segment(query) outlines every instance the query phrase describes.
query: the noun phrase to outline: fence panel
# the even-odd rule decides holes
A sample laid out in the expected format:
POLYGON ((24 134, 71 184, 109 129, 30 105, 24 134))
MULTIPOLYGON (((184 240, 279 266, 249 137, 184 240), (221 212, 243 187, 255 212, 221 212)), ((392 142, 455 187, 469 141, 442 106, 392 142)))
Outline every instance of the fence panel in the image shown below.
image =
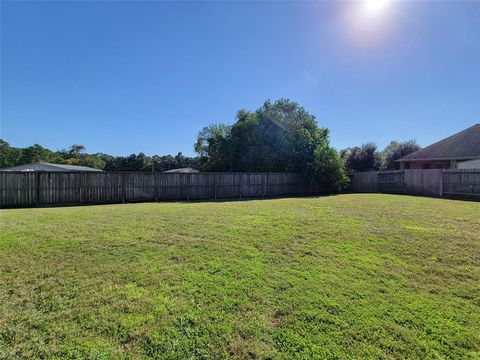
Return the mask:
POLYGON ((293 194, 297 194, 301 193, 301 189, 302 185, 301 183, 302 179, 299 174, 291 173, 266 173, 266 194, 271 196, 280 195, 286 193, 293 194))
POLYGON ((189 178, 189 193, 188 195, 189 199, 206 199, 215 197, 215 174, 209 173, 193 173, 189 178))
POLYGON ((391 193, 401 193, 405 192, 404 171, 389 171, 385 172, 378 172, 377 189, 378 192, 391 193))
POLYGON ((473 170, 449 170, 444 172, 443 177, 443 192, 445 195, 472 196, 480 197, 480 170, 477 171, 473 170))
POLYGON ((353 192, 360 193, 372 193, 377 192, 378 176, 378 172, 374 171, 369 172, 357 172, 353 173, 352 178, 352 186, 353 192))
POLYGON ((21 173, 15 176, 12 175, 5 172, 0 172, 0 207, 25 207, 34 206, 37 202, 38 193, 35 185, 36 182, 35 173, 21 173))
POLYGON ((128 202, 151 201, 155 200, 155 173, 125 173, 125 192, 126 190, 125 201, 128 202))
POLYGON ((255 174, 243 173, 245 174, 240 174, 241 192, 242 197, 258 197, 264 195, 264 178, 263 174, 255 174))
POLYGON ((241 197, 240 188, 240 174, 234 173, 218 173, 217 176, 216 189, 216 198, 241 197))
POLYGON ((443 169, 428 169, 422 170, 418 170, 405 170, 404 181, 405 179, 405 190, 408 194, 412 194, 434 196, 442 196, 443 169))

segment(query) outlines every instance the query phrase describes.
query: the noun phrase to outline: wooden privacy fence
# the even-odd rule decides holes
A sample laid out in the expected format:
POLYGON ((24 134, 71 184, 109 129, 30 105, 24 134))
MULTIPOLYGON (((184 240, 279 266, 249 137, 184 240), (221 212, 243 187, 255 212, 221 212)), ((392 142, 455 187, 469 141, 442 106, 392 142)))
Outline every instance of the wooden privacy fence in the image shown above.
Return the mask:
POLYGON ((236 197, 250 197, 277 196, 291 194, 298 194, 302 192, 302 177, 298 174, 290 173, 151 173, 108 172, 0 172, 0 207, 29 207, 43 205, 135 202, 146 201, 208 199, 236 197))
POLYGON ((407 194, 446 197, 452 196, 461 197, 465 197, 480 200, 480 170, 451 170, 433 169, 423 170, 412 169, 410 170, 389 171, 377 172, 378 171, 353 173, 352 178, 352 188, 354 192, 406 193, 407 194))
POLYGON ((382 192, 391 193, 404 192, 405 190, 404 171, 397 172, 399 171, 389 171, 387 172, 382 172, 377 174, 377 191, 382 192))

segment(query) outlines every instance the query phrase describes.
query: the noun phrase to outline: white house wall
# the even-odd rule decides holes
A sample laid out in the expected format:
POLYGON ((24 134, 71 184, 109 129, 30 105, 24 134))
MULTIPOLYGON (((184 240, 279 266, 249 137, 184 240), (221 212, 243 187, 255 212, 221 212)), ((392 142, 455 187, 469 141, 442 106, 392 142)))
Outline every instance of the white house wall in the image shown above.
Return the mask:
POLYGON ((480 169, 480 159, 474 159, 476 160, 472 160, 460 162, 457 163, 457 168, 460 169, 480 169))

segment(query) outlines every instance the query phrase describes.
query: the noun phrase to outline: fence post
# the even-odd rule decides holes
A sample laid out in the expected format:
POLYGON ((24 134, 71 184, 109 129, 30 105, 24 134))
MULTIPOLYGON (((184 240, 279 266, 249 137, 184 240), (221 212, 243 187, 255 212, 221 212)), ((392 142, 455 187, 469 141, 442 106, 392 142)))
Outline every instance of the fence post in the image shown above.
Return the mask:
POLYGON ((35 198, 35 204, 37 207, 40 203, 40 174, 37 170, 37 172, 35 172, 35 178, 34 183, 35 181, 35 193, 36 191, 35 198))
POLYGON ((446 170, 442 169, 441 168, 440 184, 440 197, 443 197, 444 188, 443 190, 444 184, 443 186, 444 182, 444 171, 446 170))
POLYGON ((268 196, 268 192, 269 178, 269 174, 267 171, 266 176, 266 182, 265 191, 265 195, 268 196))
POLYGON ((216 201, 217 197, 217 175, 215 172, 214 177, 214 198, 216 201))
POLYGON ((80 173, 79 175, 80 179, 79 181, 80 185, 79 194, 79 200, 80 204, 83 204, 84 202, 84 173, 80 173))
POLYGON ((126 199, 126 174, 128 173, 123 172, 125 173, 121 173, 122 181, 122 203, 125 203, 126 199))
MULTIPOLYGON (((158 201, 158 192, 157 179, 157 175, 154 171, 153 173, 154 179, 154 191, 155 201, 158 201)), ((153 167, 153 164, 152 165, 153 167)))
POLYGON ((266 195, 266 186, 267 186, 266 182, 267 180, 266 173, 264 173, 262 179, 263 177, 262 181, 263 179, 262 183, 263 181, 263 197, 267 196, 266 195))
POLYGON ((190 182, 191 174, 187 174, 187 200, 190 200, 190 182))
POLYGON ((239 197, 242 198, 242 175, 240 172, 239 177, 240 177, 239 180, 239 197))

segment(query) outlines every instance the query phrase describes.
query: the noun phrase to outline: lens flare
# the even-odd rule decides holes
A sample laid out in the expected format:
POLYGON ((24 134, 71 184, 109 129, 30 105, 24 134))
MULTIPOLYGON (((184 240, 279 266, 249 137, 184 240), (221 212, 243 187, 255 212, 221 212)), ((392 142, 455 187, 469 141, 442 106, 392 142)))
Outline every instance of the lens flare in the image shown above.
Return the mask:
POLYGON ((389 2, 389 0, 365 0, 365 8, 368 13, 373 15, 381 13, 389 2))

